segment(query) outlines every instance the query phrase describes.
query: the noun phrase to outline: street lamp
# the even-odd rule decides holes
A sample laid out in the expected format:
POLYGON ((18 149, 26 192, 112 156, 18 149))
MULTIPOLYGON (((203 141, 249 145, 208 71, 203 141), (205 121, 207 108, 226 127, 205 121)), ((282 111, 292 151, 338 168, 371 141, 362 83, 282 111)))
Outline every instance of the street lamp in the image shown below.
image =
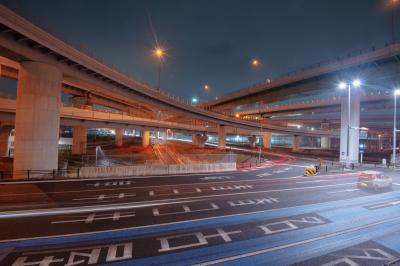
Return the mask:
POLYGON ((253 60, 252 58, 251 64, 254 68, 255 67, 259 66, 260 63, 258 59, 254 58, 253 60))
POLYGON ((154 50, 154 54, 158 59, 158 76, 157 89, 160 90, 160 82, 161 68, 161 64, 165 54, 165 51, 160 47, 156 47, 154 50))
POLYGON ((351 124, 350 126, 351 112, 351 88, 352 86, 356 88, 360 87, 361 85, 361 81, 357 79, 350 82, 342 82, 339 84, 339 88, 341 89, 345 89, 347 86, 348 92, 348 110, 347 137, 346 162, 346 164, 349 168, 350 164, 349 147, 350 134, 351 124))
POLYGON ((204 91, 207 91, 205 92, 209 91, 209 87, 206 83, 204 86, 204 91))
POLYGON ((396 124, 397 116, 397 96, 400 95, 400 89, 395 89, 394 92, 394 110, 393 127, 393 145, 392 158, 393 168, 395 168, 396 158, 396 148, 397 144, 396 137, 397 128, 396 124))

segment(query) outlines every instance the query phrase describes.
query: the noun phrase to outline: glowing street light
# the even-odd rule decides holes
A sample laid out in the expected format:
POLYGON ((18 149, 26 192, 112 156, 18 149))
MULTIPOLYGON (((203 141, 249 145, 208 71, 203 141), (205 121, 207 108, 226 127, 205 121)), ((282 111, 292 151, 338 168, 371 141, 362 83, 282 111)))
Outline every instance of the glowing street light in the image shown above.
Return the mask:
POLYGON ((351 124, 350 126, 351 112, 351 88, 352 86, 356 88, 360 87, 362 84, 362 82, 358 79, 356 79, 351 82, 340 82, 338 86, 341 89, 345 89, 347 86, 348 92, 348 116, 347 135, 346 160, 346 164, 349 168, 350 164, 349 147, 350 134, 351 124))
POLYGON ((209 87, 206 83, 204 86, 204 90, 207 91, 209 90, 209 87))
POLYGON ((195 97, 193 97, 192 100, 192 104, 196 104, 198 101, 199 100, 195 97))
POLYGON ((258 67, 260 63, 258 59, 254 58, 253 58, 251 62, 251 65, 254 67, 258 67))

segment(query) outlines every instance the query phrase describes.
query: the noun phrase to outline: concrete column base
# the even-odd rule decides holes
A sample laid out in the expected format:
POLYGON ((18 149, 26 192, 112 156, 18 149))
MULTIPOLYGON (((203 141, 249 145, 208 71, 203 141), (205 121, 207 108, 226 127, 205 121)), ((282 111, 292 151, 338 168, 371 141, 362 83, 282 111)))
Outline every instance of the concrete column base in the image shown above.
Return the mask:
POLYGON ((330 149, 331 143, 331 139, 328 137, 323 136, 322 138, 321 136, 321 149, 330 149))
POLYGON ((221 149, 225 149, 226 147, 226 141, 225 143, 226 135, 226 130, 225 126, 221 125, 218 125, 218 148, 221 149))
POLYGON ((249 143, 251 148, 255 148, 256 147, 256 143, 257 139, 256 136, 250 136, 249 138, 248 136, 249 143))
POLYGON ((75 155, 79 155, 86 154, 87 146, 87 129, 86 127, 76 126, 73 129, 73 135, 72 154, 75 155))
POLYGON ((299 151, 300 141, 300 136, 296 135, 293 136, 292 145, 292 152, 296 152, 299 151))
POLYGON ((262 139, 263 143, 263 148, 266 149, 271 149, 271 141, 272 133, 270 132, 263 132, 263 141, 262 139))
POLYGON ((124 130, 122 128, 118 128, 116 129, 115 130, 115 143, 117 147, 119 147, 123 146, 123 136, 124 130))
POLYGON ((47 64, 36 62, 22 62, 18 75, 17 97, 16 104, 14 159, 14 178, 22 178, 26 176, 19 174, 23 171, 30 170, 50 171, 58 168, 58 146, 60 119, 61 89, 62 72, 55 67, 47 64))
POLYGON ((150 131, 146 130, 142 132, 142 147, 147 148, 150 144, 150 131))

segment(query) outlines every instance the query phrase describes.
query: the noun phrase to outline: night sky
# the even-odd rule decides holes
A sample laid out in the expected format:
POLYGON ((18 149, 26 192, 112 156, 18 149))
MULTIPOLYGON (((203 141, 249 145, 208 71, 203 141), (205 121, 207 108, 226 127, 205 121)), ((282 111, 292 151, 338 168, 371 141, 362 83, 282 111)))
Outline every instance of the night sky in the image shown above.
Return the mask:
MULTIPOLYGON (((0 0, 4 4, 47 30, 68 41, 85 49, 141 81, 153 85, 157 84, 157 61, 151 52, 156 43, 149 22, 150 17, 160 45, 167 50, 168 56, 163 65, 161 77, 161 88, 188 99, 194 96, 201 98, 210 98, 249 86, 250 84, 277 77, 299 68, 347 54, 356 50, 373 46, 382 46, 391 40, 391 11, 388 5, 389 0, 202 0, 63 0, 0 0), (263 64, 256 70, 250 66, 250 60, 256 56, 263 64), (207 94, 202 90, 205 83, 212 89, 207 94)), ((400 6, 396 13, 395 30, 400 33, 400 6)))

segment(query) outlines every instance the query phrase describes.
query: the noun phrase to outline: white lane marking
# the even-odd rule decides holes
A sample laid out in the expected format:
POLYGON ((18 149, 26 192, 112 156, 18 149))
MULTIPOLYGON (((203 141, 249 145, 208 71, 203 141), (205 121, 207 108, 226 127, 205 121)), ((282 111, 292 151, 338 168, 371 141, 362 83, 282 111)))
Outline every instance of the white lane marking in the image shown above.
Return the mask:
POLYGON ((233 177, 231 176, 211 176, 207 177, 203 177, 198 179, 206 181, 209 180, 219 180, 226 179, 230 179, 233 177))
POLYGON ((279 166, 288 166, 292 167, 290 166, 304 168, 310 165, 311 164, 306 165, 302 165, 288 164, 279 164, 279 166))
POLYGON ((95 213, 91 213, 86 217, 82 218, 76 217, 72 217, 76 219, 73 219, 69 220, 51 221, 51 224, 59 224, 70 223, 83 222, 87 224, 91 224, 95 221, 104 220, 108 220, 117 221, 121 218, 135 217, 136 216, 134 210, 130 213, 126 214, 120 214, 122 213, 118 211, 111 214, 96 215, 98 216, 97 218, 95 213))
POLYGON ((295 183, 317 183, 324 182, 333 181, 332 179, 330 180, 323 179, 325 180, 317 180, 303 181, 298 181, 295 183))
MULTIPOLYGON (((86 190, 78 190, 46 192, 46 194, 61 194, 76 193, 83 192, 81 193, 90 192, 110 191, 119 190, 129 190, 136 189, 153 188, 157 186, 151 185, 146 186, 142 186, 115 188, 111 188, 94 190, 90 189, 86 190)), ((208 182, 207 183, 203 182, 191 183, 179 184, 163 185, 163 187, 191 186, 197 185, 218 184, 233 183, 244 182, 260 182, 260 179, 245 179, 243 180, 230 180, 226 181, 208 182)), ((266 181, 282 180, 289 179, 311 179, 316 177, 295 176, 291 177, 270 178, 263 180, 266 181)), ((44 192, 35 192, 31 193, 19 193, 1 194, 0 197, 18 196, 23 195, 25 196, 30 195, 42 195, 44 192)), ((343 176, 344 177, 349 176, 349 173, 343 173, 345 174, 327 175, 320 175, 321 178, 328 177, 339 177, 343 176)))
POLYGON ((335 191, 328 192, 329 194, 340 193, 344 193, 349 192, 358 191, 361 189, 356 188, 358 189, 350 189, 335 191))
POLYGON ((251 257, 271 252, 280 250, 305 244, 338 236, 343 235, 361 230, 378 225, 398 220, 400 219, 399 215, 396 217, 387 219, 376 222, 371 223, 353 228, 347 229, 340 231, 312 238, 307 239, 300 241, 294 242, 287 244, 259 250, 242 254, 223 258, 209 261, 196 264, 192 264, 192 266, 205 266, 228 262, 233 261, 244 258, 251 257))
POLYGON ((126 197, 135 197, 136 195, 136 193, 120 193, 118 194, 109 194, 111 195, 100 194, 99 196, 95 197, 77 198, 72 199, 72 200, 77 201, 92 200, 96 200, 101 201, 105 199, 109 199, 114 198, 123 199, 126 197))
MULTIPOLYGON (((100 233, 115 232, 126 230, 134 229, 149 228, 187 223, 188 224, 199 221, 206 221, 218 218, 226 218, 240 216, 244 216, 253 214, 266 213, 285 210, 295 210, 306 206, 313 207, 318 206, 322 203, 317 203, 315 204, 297 205, 288 207, 278 208, 267 210, 240 213, 238 214, 231 214, 227 215, 213 216, 205 218, 185 220, 181 221, 176 221, 168 223, 164 223, 148 225, 140 226, 135 226, 123 228, 106 230, 100 230, 92 232, 88 232, 67 234, 55 235, 50 237, 67 237, 74 236, 92 235, 100 233)), ((12 241, 24 241, 29 240, 46 239, 50 236, 39 236, 41 237, 22 238, 12 239, 0 240, 0 243, 4 243, 12 241)), ((368 200, 369 200, 370 196, 362 196, 358 198, 368 200)), ((327 209, 332 209, 328 206, 321 209, 320 212, 327 209)), ((350 204, 342 206, 345 207, 354 206, 354 204, 350 204)), ((111 207, 110 210, 115 210, 115 207, 111 207)), ((343 203, 346 204, 346 201, 342 200, 343 203)), ((125 209, 131 209, 130 207, 125 209)), ((99 211, 104 211, 103 209, 99 211)))
POLYGON ((248 189, 252 189, 253 187, 253 185, 249 185, 245 184, 247 185, 241 185, 225 186, 211 187, 210 189, 214 191, 229 190, 233 190, 248 189))
MULTIPOLYGON (((272 175, 271 173, 265 173, 256 175, 258 177, 264 177, 272 175)), ((269 180, 270 180, 270 179, 269 178, 269 180)))
POLYGON ((374 209, 386 207, 398 205, 400 204, 400 200, 395 200, 397 201, 385 202, 381 204, 373 205, 371 207, 367 207, 370 209, 374 209))
POLYGON ((356 184, 356 182, 349 182, 351 183, 329 184, 331 185, 316 186, 302 187, 279 189, 256 191, 251 191, 221 194, 200 196, 196 197, 186 197, 173 199, 136 202, 123 203, 103 205, 99 205, 80 207, 57 208, 49 209, 28 210, 8 212, 0 212, 0 219, 38 216, 55 215, 62 214, 79 213, 94 212, 112 210, 119 210, 131 208, 136 208, 151 207, 165 205, 177 204, 202 201, 205 199, 241 195, 256 194, 272 192, 292 191, 314 189, 352 185, 356 184))

